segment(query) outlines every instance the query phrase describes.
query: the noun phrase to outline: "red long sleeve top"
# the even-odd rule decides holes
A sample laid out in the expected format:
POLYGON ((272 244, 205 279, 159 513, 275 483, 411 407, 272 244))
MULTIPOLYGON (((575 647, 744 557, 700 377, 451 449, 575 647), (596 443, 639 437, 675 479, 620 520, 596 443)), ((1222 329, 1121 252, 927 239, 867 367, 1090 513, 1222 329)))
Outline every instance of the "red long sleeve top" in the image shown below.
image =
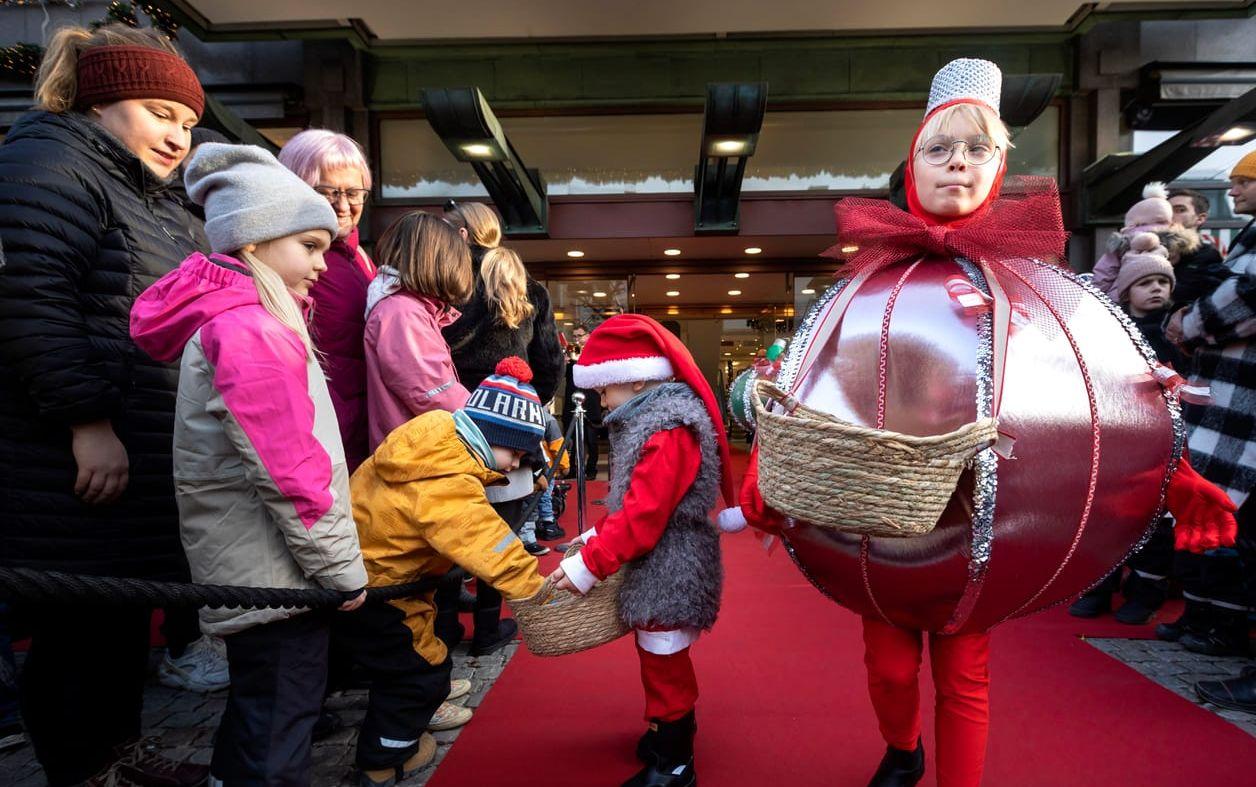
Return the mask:
POLYGON ((620 509, 598 521, 595 535, 590 538, 580 554, 586 566, 600 581, 613 574, 625 563, 639 558, 653 549, 663 535, 672 513, 698 477, 701 457, 697 436, 688 428, 678 427, 656 433, 644 443, 639 461, 634 468, 620 509))

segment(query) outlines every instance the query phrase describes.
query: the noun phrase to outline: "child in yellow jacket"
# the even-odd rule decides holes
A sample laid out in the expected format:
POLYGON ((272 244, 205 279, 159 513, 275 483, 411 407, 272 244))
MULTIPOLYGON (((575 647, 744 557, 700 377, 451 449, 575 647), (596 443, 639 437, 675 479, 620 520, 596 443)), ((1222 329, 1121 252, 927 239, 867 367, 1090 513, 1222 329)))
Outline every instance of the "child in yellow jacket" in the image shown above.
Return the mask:
MULTIPOLYGON (((540 401, 530 385, 531 370, 520 358, 508 358, 474 391, 463 410, 426 412, 395 429, 352 477, 350 491, 369 586, 393 585, 445 574, 456 563, 513 601, 536 595, 543 583, 536 562, 486 500, 485 486, 502 481, 523 455, 538 448, 546 430, 540 401)), ((415 597, 364 607, 336 631, 339 640, 372 678, 369 707, 360 732, 357 753, 362 785, 390 785, 409 776, 433 760, 436 743, 424 729, 449 692, 451 666, 445 645, 435 636, 433 592, 415 597)))

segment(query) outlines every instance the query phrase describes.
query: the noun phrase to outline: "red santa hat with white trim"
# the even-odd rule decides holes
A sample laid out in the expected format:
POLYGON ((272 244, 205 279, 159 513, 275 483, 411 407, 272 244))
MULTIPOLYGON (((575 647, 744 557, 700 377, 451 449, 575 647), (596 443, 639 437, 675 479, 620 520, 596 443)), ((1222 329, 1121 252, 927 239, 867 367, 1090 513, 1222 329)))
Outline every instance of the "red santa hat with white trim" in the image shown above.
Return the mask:
MULTIPOLYGON (((664 381, 674 379, 688 385, 702 401, 714 428, 721 466, 720 490, 727 504, 735 506, 738 500, 730 462, 729 446, 720 410, 714 393, 685 345, 659 322, 642 314, 620 314, 605 321, 591 333, 573 370, 573 383, 580 388, 601 388, 609 385, 642 381, 664 381)), ((726 530, 739 530, 734 521, 726 521, 725 512, 721 512, 720 527, 726 530)))

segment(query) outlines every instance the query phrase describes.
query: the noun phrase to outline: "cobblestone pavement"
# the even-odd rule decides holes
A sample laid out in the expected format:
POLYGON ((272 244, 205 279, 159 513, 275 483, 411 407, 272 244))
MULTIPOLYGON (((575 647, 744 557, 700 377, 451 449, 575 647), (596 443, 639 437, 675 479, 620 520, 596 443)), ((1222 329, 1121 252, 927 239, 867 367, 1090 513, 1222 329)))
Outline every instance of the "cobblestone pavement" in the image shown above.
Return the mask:
POLYGON ((1237 676, 1241 668, 1252 663, 1251 659, 1228 657, 1212 657, 1193 653, 1173 643, 1156 640, 1144 640, 1105 638, 1086 638, 1088 643, 1125 664, 1149 679, 1194 703, 1199 704, 1256 738, 1256 715, 1224 709, 1210 704, 1202 703, 1192 688, 1193 683, 1199 680, 1222 679, 1237 676))
MULTIPOLYGON (((170 689, 157 683, 154 672, 146 691, 143 712, 144 735, 160 736, 163 754, 176 759, 205 763, 210 761, 213 734, 226 699, 226 691, 208 695, 170 689)), ((365 714, 367 695, 366 690, 351 690, 332 695, 326 706, 340 715, 345 723, 345 728, 313 746, 314 787, 337 787, 341 785, 355 785, 353 762, 358 725, 365 714)), ((468 645, 464 643, 455 649, 452 677, 472 680, 472 692, 455 703, 477 708, 519 646, 517 642, 489 656, 475 658, 468 656, 468 645)), ((15 787, 43 787, 46 782, 29 746, 0 754, 0 784, 15 787)), ((420 787, 428 781, 458 736, 460 729, 432 733, 439 745, 434 763, 409 780, 401 783, 407 787, 420 787)))

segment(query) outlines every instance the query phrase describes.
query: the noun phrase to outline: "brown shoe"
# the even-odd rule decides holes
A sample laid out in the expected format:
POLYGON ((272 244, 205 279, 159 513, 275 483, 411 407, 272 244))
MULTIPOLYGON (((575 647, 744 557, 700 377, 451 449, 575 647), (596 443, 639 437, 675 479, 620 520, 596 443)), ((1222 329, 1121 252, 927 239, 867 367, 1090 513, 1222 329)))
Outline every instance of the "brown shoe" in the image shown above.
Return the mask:
POLYGON ((144 738, 129 744, 125 744, 114 749, 119 757, 113 768, 118 778, 126 780, 120 784, 134 784, 143 787, 200 787, 208 782, 209 766, 186 762, 179 762, 158 754, 160 738, 144 738))
POLYGON ((439 707, 432 717, 427 726, 428 731, 441 731, 453 729, 463 726, 471 720, 473 713, 471 709, 445 701, 439 707))
POLYGON ((359 773, 359 787, 392 787, 396 784, 412 777, 434 760, 437 749, 436 740, 429 734, 425 732, 420 735, 418 750, 400 766, 392 769, 364 770, 359 773))

